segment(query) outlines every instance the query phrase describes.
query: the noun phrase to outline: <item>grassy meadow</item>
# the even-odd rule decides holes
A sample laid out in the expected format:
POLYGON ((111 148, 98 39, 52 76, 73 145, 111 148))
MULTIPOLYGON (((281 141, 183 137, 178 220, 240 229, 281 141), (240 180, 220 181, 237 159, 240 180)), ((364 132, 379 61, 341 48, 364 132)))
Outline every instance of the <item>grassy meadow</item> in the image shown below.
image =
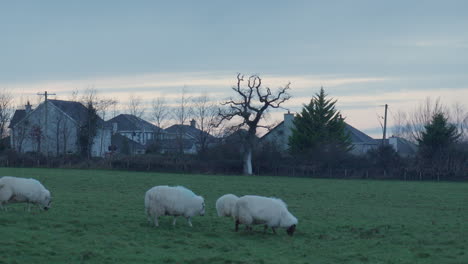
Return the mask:
POLYGON ((53 205, 49 211, 38 211, 26 212, 24 203, 8 205, 9 211, 0 211, 0 263, 246 263, 468 263, 468 183, 442 182, 411 182, 313 179, 278 177, 263 177, 165 174, 115 171, 83 170, 0 168, 0 176, 32 177, 41 181, 52 193, 53 205), (263 233, 263 226, 255 226, 253 233, 242 229, 235 233, 233 219, 217 217, 214 204, 217 198, 227 192, 238 195, 253 194, 280 197, 288 204, 290 212, 300 220, 294 237, 288 237, 284 229, 278 229, 278 234, 263 233), (185 219, 179 218, 176 227, 171 227, 172 217, 161 217, 159 229, 148 225, 144 212, 143 200, 145 191, 154 185, 182 185, 205 197, 206 215, 192 218, 193 228, 188 227, 185 219))

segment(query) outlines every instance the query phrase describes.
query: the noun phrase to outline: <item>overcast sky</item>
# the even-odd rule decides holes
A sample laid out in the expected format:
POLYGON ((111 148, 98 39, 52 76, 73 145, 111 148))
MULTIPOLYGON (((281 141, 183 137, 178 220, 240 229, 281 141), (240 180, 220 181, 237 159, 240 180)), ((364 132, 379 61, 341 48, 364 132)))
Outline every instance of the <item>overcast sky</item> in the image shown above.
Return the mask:
MULTIPOLYGON (((286 106, 297 113, 322 86, 328 94, 338 100, 337 105, 350 124, 372 136, 380 136, 381 130, 377 116, 383 114, 383 104, 389 104, 390 116, 399 110, 410 111, 427 97, 438 98, 449 105, 457 102, 468 106, 468 1, 252 1, 27 1, 0 1, 0 88, 12 92, 19 103, 27 99, 36 100, 36 93, 46 90, 57 95, 57 99, 67 99, 74 89, 96 88, 101 96, 117 98, 123 107, 131 94, 142 97, 148 103, 157 96, 176 97, 184 85, 190 94, 207 93, 219 99, 233 95, 230 87, 235 84, 237 73, 260 75, 268 87, 275 88, 291 82, 291 99, 286 106)), ((281 113, 272 114, 272 119, 281 119, 281 113)))

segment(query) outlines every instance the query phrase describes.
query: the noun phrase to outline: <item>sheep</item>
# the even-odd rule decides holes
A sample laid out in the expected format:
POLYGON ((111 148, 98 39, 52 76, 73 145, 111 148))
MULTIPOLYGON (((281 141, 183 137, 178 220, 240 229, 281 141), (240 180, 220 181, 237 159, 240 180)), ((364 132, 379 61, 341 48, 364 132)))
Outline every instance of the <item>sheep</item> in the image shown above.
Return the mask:
POLYGON ((204 198, 195 194, 190 190, 181 186, 154 186, 145 193, 145 209, 148 220, 151 224, 153 218, 155 227, 159 226, 158 218, 159 216, 168 215, 174 216, 172 225, 175 226, 177 216, 183 216, 187 219, 189 227, 192 227, 191 218, 196 215, 201 215, 202 217, 205 213, 205 209, 204 198))
POLYGON ((264 231, 266 231, 268 227, 272 227, 273 233, 276 233, 275 228, 280 227, 287 228, 287 234, 291 236, 294 234, 298 220, 288 211, 287 206, 283 201, 277 198, 272 198, 253 195, 245 195, 247 196, 240 197, 237 202, 235 208, 235 230, 237 233, 239 224, 245 224, 249 230, 253 224, 264 224, 264 231))
POLYGON ((38 181, 34 179, 30 178, 21 178, 9 176, 5 176, 0 179, 0 209, 7 211, 7 207, 2 206, 8 203, 19 202, 24 202, 28 203, 28 212, 31 208, 31 204, 35 204, 39 206, 42 210, 48 210, 51 205, 51 195, 49 191, 38 181))
POLYGON ((239 198, 235 195, 231 194, 226 194, 222 196, 216 201, 216 208, 218 216, 220 217, 224 216, 225 217, 234 217, 234 212, 236 203, 239 198))

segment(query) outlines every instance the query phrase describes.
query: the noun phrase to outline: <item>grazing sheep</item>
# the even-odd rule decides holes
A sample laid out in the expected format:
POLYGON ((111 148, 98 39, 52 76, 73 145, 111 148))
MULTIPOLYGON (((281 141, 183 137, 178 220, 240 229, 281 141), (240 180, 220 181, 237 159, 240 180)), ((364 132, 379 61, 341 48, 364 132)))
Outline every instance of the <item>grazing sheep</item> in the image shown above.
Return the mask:
POLYGON ((205 211, 205 206, 203 197, 197 195, 187 188, 180 186, 170 187, 172 186, 155 186, 147 191, 145 195, 145 208, 149 223, 151 223, 154 218, 154 225, 159 227, 158 218, 159 216, 168 215, 174 216, 173 225, 175 226, 177 216, 182 216, 186 218, 190 227, 192 227, 191 218, 196 215, 204 215, 205 211))
POLYGON ((248 229, 251 229, 251 225, 260 224, 265 224, 265 231, 270 226, 275 234, 276 233, 275 228, 280 227, 287 228, 287 234, 291 236, 294 234, 298 220, 288 211, 287 206, 281 199, 250 195, 245 195, 247 196, 240 197, 236 204, 235 215, 236 222, 235 225, 235 231, 238 231, 239 224, 246 224, 248 229))
POLYGON ((222 196, 216 201, 216 208, 218 216, 223 217, 221 216, 228 217, 234 217, 235 206, 238 199, 240 198, 235 195, 231 194, 226 194, 222 196))
POLYGON ((24 202, 28 203, 28 211, 30 211, 31 204, 37 204, 41 208, 45 210, 49 210, 51 203, 51 196, 49 191, 38 181, 34 179, 30 178, 20 178, 8 176, 3 176, 5 177, 0 178, 0 209, 8 210, 2 206, 8 203, 19 202, 24 202))

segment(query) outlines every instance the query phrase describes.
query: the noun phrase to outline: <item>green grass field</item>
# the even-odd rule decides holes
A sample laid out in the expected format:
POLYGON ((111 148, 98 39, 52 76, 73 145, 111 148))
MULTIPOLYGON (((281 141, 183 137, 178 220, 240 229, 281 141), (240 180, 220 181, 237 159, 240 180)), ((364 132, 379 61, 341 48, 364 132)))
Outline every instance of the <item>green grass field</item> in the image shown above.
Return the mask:
POLYGON ((38 178, 51 192, 54 200, 51 210, 27 212, 24 204, 7 205, 11 210, 0 213, 0 263, 255 263, 468 263, 468 183, 375 181, 308 179, 298 178, 163 174, 114 171, 43 169, 22 169, 0 168, 0 175, 38 178), (237 195, 253 194, 280 197, 288 204, 290 212, 300 220, 294 237, 288 237, 284 229, 279 229, 277 234, 263 233, 263 226, 256 226, 253 233, 245 230, 235 233, 233 219, 217 217, 214 205, 217 198, 225 193, 233 193, 237 195), (154 185, 182 185, 205 197, 207 209, 205 216, 192 219, 194 227, 190 228, 182 217, 178 221, 176 227, 171 226, 172 217, 161 217, 159 229, 148 225, 144 210, 143 200, 145 191, 154 185))

